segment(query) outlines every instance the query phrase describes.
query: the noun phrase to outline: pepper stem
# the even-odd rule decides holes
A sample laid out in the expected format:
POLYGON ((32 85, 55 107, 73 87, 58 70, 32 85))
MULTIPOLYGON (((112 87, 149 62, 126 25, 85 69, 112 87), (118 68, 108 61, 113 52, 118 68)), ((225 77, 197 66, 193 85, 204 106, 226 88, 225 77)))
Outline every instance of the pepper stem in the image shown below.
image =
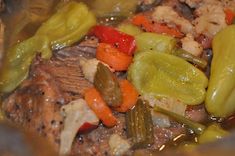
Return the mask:
POLYGON ((206 61, 203 59, 199 57, 195 56, 188 52, 182 49, 176 49, 172 54, 181 58, 187 61, 197 65, 201 68, 204 69, 207 65, 207 61, 206 61))
POLYGON ((183 116, 177 114, 164 109, 157 106, 155 106, 154 109, 154 111, 159 112, 168 116, 174 119, 178 122, 184 124, 192 130, 198 135, 202 134, 206 128, 205 126, 199 123, 195 122, 192 121, 188 119, 183 116))

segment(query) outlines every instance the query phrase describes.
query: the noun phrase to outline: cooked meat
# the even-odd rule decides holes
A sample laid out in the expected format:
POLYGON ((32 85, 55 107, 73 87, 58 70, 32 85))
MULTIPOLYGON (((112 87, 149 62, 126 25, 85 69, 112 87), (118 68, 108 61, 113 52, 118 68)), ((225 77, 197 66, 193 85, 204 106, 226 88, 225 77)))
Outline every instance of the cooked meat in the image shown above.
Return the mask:
POLYGON ((53 59, 49 61, 44 61, 42 62, 37 66, 46 72, 51 74, 54 80, 60 88, 63 93, 65 94, 67 101, 70 101, 82 97, 84 89, 85 89, 91 86, 91 83, 84 78, 82 72, 80 68, 79 59, 79 57, 75 58, 68 58, 61 60, 54 58, 53 59))
POLYGON ((55 57, 61 60, 66 59, 71 59, 75 61, 81 56, 88 58, 94 58, 95 56, 96 48, 98 44, 98 39, 94 37, 91 37, 82 42, 78 45, 73 46, 71 47, 65 48, 56 52, 55 53, 55 57))
POLYGON ((199 105, 197 106, 191 106, 187 108, 186 113, 186 117, 192 120, 192 121, 199 122, 204 122, 208 120, 208 115, 205 109, 204 105, 199 105))
POLYGON ((62 122, 63 120, 59 113, 59 109, 60 105, 64 103, 63 97, 52 76, 39 68, 35 67, 31 77, 27 80, 23 82, 19 89, 18 89, 4 101, 3 106, 3 110, 5 111, 7 118, 27 129, 38 132, 42 136, 47 137, 50 142, 57 148, 59 145, 59 139, 62 122))
POLYGON ((84 90, 92 85, 89 81, 85 79, 80 66, 80 61, 81 57, 90 58, 94 58, 95 56, 96 49, 97 43, 98 42, 96 38, 92 38, 80 43, 79 45, 63 49, 56 52, 55 53, 54 57, 49 61, 40 64, 40 68, 42 68, 49 73, 51 73, 56 82, 59 84, 61 89, 64 93, 69 101, 77 99, 82 97, 84 90))

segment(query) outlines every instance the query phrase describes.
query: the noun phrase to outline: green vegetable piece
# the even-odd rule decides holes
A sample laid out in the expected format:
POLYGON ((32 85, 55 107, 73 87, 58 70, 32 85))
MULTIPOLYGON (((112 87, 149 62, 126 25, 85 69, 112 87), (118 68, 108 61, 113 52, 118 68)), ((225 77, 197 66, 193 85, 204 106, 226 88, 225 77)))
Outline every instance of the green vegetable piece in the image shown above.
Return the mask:
POLYGON ((42 25, 38 30, 36 34, 37 35, 43 35, 48 37, 51 42, 52 49, 57 49, 62 48, 66 46, 68 46, 78 41, 88 32, 90 28, 96 24, 96 19, 94 15, 89 11, 87 6, 85 4, 72 1, 71 1, 64 6, 60 9, 51 17, 44 23, 42 25))
POLYGON ((215 116, 220 117, 226 117, 230 115, 235 112, 235 56, 235 52, 234 48, 235 42, 235 25, 232 25, 227 27, 220 32, 215 36, 212 44, 213 52, 213 57, 211 67, 211 73, 205 103, 208 112, 215 116))
POLYGON ((109 68, 101 63, 99 63, 97 67, 97 71, 95 75, 94 81, 94 85, 96 88, 101 94, 105 102, 110 106, 116 107, 121 105, 122 103, 122 95, 120 87, 117 79, 113 73, 111 72, 109 68))
POLYGON ((151 50, 159 52, 170 53, 175 48, 176 44, 176 40, 172 37, 164 35, 157 34, 155 33, 150 33, 146 32, 135 36, 137 47, 137 52, 143 52, 151 50))
POLYGON ((191 105, 195 105, 200 104, 204 101, 206 92, 205 89, 207 86, 208 80, 204 73, 189 63, 178 57, 171 55, 163 53, 149 51, 147 52, 139 53, 134 57, 134 61, 129 68, 128 73, 128 78, 134 85, 137 89, 141 95, 146 95, 150 94, 158 98, 166 97, 169 98, 174 98, 179 100, 186 104, 191 105))
POLYGON ((206 129, 205 130, 200 136, 199 138, 199 142, 200 144, 205 143, 211 142, 216 140, 219 139, 223 138, 223 137, 228 135, 229 133, 221 128, 218 124, 213 124, 211 125, 206 129))
POLYGON ((157 106, 155 106, 154 109, 157 112, 159 112, 170 117, 174 119, 178 122, 184 124, 192 130, 197 134, 202 134, 206 127, 203 125, 199 123, 194 122, 188 119, 183 116, 177 114, 164 109, 157 106))
POLYGON ((125 33, 130 35, 135 36, 143 32, 142 31, 139 27, 138 27, 132 24, 127 23, 123 23, 118 26, 118 30, 125 33))
POLYGON ((177 149, 178 150, 186 151, 190 152, 196 148, 197 146, 198 148, 198 144, 194 142, 184 142, 182 143, 181 143, 177 149))
POLYGON ((153 128, 153 124, 151 114, 148 103, 139 99, 136 104, 134 108, 126 113, 126 119, 127 133, 128 137, 132 139, 133 144, 132 148, 136 149, 139 148, 143 148, 148 146, 152 144, 154 140, 153 128))
POLYGON ((203 69, 207 67, 207 61, 206 61, 203 59, 199 57, 195 56, 188 52, 182 49, 177 49, 173 51, 172 50, 172 54, 181 58, 189 62, 199 66, 199 67, 203 69))
POLYGON ((15 89, 28 75, 28 71, 33 59, 36 55, 37 53, 41 53, 42 58, 50 58, 51 54, 52 54, 49 41, 47 37, 37 36, 33 36, 35 37, 30 38, 27 40, 15 45, 8 50, 6 55, 4 59, 3 65, 0 74, 0 92, 6 93, 11 91, 15 89))
POLYGON ((116 16, 127 16, 131 14, 135 11, 138 1, 139 0, 93 0, 91 4, 92 10, 98 17, 109 16, 109 15, 116 16))

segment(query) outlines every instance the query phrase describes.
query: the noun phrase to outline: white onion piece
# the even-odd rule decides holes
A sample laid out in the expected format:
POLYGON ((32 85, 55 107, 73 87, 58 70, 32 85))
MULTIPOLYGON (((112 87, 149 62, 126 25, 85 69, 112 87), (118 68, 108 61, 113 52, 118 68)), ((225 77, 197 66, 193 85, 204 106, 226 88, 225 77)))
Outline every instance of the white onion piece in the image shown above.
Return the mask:
POLYGON ((83 75, 84 73, 84 77, 88 80, 93 83, 94 81, 95 76, 97 69, 98 63, 101 63, 109 68, 111 72, 112 72, 116 71, 110 67, 105 63, 96 59, 96 58, 91 59, 87 59, 83 57, 81 57, 80 62, 79 62, 82 69, 83 75))
POLYGON ((97 125, 99 124, 99 120, 93 111, 87 106, 86 101, 82 99, 78 99, 78 100, 73 101, 66 105, 61 108, 61 112, 64 117, 64 128, 61 133, 60 140, 61 138, 60 147, 60 152, 59 150, 60 155, 64 155, 69 154, 74 139, 76 135, 78 130, 83 124, 87 122, 93 124, 93 125, 97 125))
MULTIPOLYGON (((178 100, 177 100, 173 98, 155 98, 154 95, 151 95, 150 94, 142 96, 142 100, 143 99, 148 101, 150 106, 153 107, 156 105, 159 107, 160 107, 169 111, 173 112, 182 116, 185 116, 185 112, 187 107, 187 105, 178 100)), ((154 124, 159 126, 160 127, 170 127, 170 122, 168 116, 158 113, 154 113, 156 112, 152 113, 152 117, 153 121, 154 124)))
POLYGON ((162 98, 157 98, 153 95, 150 94, 142 96, 142 100, 143 99, 148 101, 150 106, 153 107, 156 105, 160 107, 169 111, 173 112, 182 116, 185 116, 185 112, 187 105, 180 101, 176 99, 172 98, 166 98, 168 97, 162 98))
POLYGON ((129 150, 131 146, 130 145, 128 141, 122 138, 118 135, 117 134, 113 134, 113 136, 112 134, 109 140, 109 145, 113 155, 116 156, 120 156, 122 155, 129 150))
POLYGON ((82 70, 83 73, 85 78, 91 82, 93 83, 94 82, 94 78, 97 70, 97 66, 99 62, 96 58, 92 59, 81 58, 80 61, 80 63, 82 70))
POLYGON ((168 116, 162 114, 154 111, 153 109, 152 112, 151 110, 153 124, 158 126, 162 128, 167 128, 171 126, 171 124, 168 116))

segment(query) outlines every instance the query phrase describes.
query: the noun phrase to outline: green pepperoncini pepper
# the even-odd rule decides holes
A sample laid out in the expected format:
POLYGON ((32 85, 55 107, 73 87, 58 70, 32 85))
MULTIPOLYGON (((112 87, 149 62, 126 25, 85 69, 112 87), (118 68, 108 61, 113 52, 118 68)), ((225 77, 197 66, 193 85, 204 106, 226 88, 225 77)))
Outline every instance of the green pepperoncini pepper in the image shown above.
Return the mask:
POLYGON ((235 112, 235 47, 234 49, 235 41, 235 25, 232 25, 227 27, 220 32, 214 37, 212 46, 213 48, 213 57, 211 67, 211 72, 205 103, 208 112, 215 116, 220 117, 226 117, 230 115, 235 112))
POLYGON ((195 105, 200 104, 204 101, 205 97, 207 84, 208 82, 207 78, 204 73, 186 61, 176 56, 164 53, 148 51, 147 52, 143 52, 136 55, 133 62, 129 68, 128 73, 128 78, 134 85, 140 93, 142 95, 146 95, 150 94, 157 98, 166 97, 172 97, 181 101, 186 104, 191 105, 195 105))

